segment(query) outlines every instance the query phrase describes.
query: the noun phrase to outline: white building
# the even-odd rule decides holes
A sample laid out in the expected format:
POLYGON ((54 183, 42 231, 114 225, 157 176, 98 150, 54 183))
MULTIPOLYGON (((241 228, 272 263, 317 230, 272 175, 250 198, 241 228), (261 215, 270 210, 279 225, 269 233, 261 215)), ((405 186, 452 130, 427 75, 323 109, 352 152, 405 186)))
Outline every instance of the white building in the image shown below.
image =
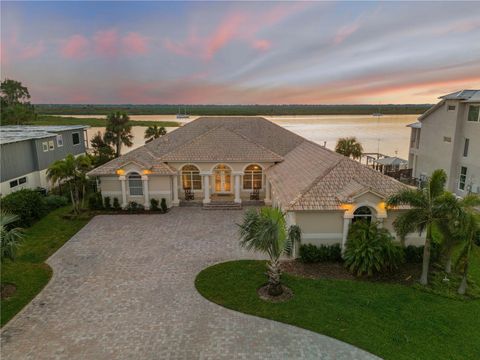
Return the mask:
POLYGON ((430 176, 435 169, 444 169, 448 176, 447 188, 461 197, 471 192, 480 194, 480 90, 463 90, 440 97, 441 101, 419 117, 417 123, 408 125, 412 129, 410 142, 409 165, 412 169, 412 176, 421 179, 430 176))

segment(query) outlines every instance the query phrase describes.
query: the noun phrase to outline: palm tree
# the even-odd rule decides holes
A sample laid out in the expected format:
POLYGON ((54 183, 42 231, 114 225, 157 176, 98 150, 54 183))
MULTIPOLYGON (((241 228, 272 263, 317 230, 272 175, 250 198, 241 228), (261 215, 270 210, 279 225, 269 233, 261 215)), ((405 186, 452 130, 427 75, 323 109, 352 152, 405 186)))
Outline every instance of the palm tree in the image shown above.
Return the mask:
POLYGON ((268 293, 272 296, 277 296, 282 294, 283 290, 280 279, 281 277, 281 272, 279 260, 280 256, 285 253, 290 254, 293 244, 300 239, 301 233, 298 226, 291 226, 287 229, 286 221, 283 212, 277 208, 264 207, 257 211, 254 209, 247 211, 244 217, 243 223, 239 225, 240 229, 240 245, 249 250, 253 249, 267 254, 269 257, 267 268, 268 284, 268 293))
POLYGON ((121 148, 122 144, 128 147, 132 146, 133 144, 132 140, 133 136, 131 133, 131 125, 129 121, 129 116, 124 112, 112 112, 107 117, 107 123, 106 128, 105 139, 107 143, 115 145, 116 151, 115 156, 119 157, 121 153, 121 148))
POLYGON ((467 278, 469 266, 469 262, 474 245, 475 239, 480 232, 480 224, 479 215, 475 212, 471 210, 466 210, 463 214, 461 222, 461 230, 464 236, 464 241, 465 243, 457 262, 457 266, 462 272, 462 279, 458 291, 459 294, 464 295, 467 289, 467 278))
POLYGON ((150 142, 153 140, 165 135, 167 132, 165 128, 166 127, 154 125, 153 126, 149 126, 145 131, 144 139, 145 138, 146 140, 147 138, 146 143, 150 142))
POLYGON ((355 137, 349 137, 347 138, 340 138, 337 142, 335 149, 336 152, 348 157, 352 157, 353 159, 357 159, 361 157, 363 153, 363 148, 361 144, 359 143, 355 137))
POLYGON ((396 194, 392 195, 387 201, 387 206, 394 207, 401 205, 406 205, 410 207, 407 211, 400 215, 394 222, 394 226, 395 230, 401 239, 411 232, 417 231, 422 232, 426 229, 426 237, 423 255, 422 275, 419 282, 423 285, 428 285, 428 273, 430 262, 430 251, 432 239, 432 227, 436 224, 447 219, 445 206, 442 197, 447 176, 444 170, 440 169, 433 172, 432 176, 423 188, 419 189, 405 189, 396 194))
POLYGON ((82 189, 82 198, 86 197, 85 196, 86 174, 91 167, 91 162, 89 157, 85 155, 81 155, 75 158, 72 154, 68 154, 64 159, 55 161, 47 170, 47 177, 53 184, 58 183, 66 183, 69 187, 70 195, 74 212, 79 214, 80 193, 80 189, 82 189))
POLYGON ((19 216, 5 212, 1 212, 0 215, 0 259, 3 260, 7 258, 11 260, 15 260, 16 250, 24 236, 23 229, 14 227, 13 226, 14 223, 19 220, 19 216))

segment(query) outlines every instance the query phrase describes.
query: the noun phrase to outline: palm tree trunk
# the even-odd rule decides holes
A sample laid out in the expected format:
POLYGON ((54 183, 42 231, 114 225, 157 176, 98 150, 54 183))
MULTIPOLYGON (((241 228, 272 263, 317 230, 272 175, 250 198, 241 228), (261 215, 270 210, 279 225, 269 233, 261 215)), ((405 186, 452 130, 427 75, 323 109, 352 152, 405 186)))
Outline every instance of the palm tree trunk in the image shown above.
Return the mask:
POLYGON ((76 204, 74 196, 74 193, 72 187, 70 190, 70 194, 72 203, 73 210, 76 214, 77 213, 76 204))
POLYGON ((431 224, 428 224, 427 227, 426 239, 424 249, 423 255, 422 272, 420 280, 421 285, 427 285, 428 283, 428 275, 430 259, 431 234, 431 224))
POLYGON ((452 273, 451 272, 452 260, 452 258, 451 254, 448 254, 447 257, 445 264, 445 267, 444 271, 448 274, 452 273))
POLYGON ((121 138, 119 132, 117 135, 116 152, 116 157, 119 157, 120 156, 121 148, 121 138))
POLYGON ((82 200, 81 204, 82 208, 85 208, 86 187, 84 183, 83 185, 82 192, 82 200))
POLYGON ((467 287, 467 271, 465 271, 462 277, 462 279, 460 285, 458 289, 458 294, 463 295, 466 293, 467 287))
POLYGON ((278 259, 270 259, 268 265, 268 269, 267 274, 269 279, 268 282, 268 292, 270 296, 278 296, 283 293, 283 289, 280 280, 281 275, 280 264, 278 259))

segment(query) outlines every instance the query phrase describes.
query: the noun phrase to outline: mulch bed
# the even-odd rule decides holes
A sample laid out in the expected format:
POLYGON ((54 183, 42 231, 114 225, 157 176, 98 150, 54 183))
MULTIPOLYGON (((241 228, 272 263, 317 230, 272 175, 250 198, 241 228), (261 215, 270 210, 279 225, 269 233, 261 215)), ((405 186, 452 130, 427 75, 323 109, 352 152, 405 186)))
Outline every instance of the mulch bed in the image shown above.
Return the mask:
POLYGON ((3 283, 5 284, 1 284, 0 289, 0 297, 2 300, 11 297, 16 291, 16 286, 13 284, 7 283, 3 283))
POLYGON ((286 273, 302 277, 314 279, 356 280, 360 280, 374 282, 384 282, 401 284, 406 285, 410 285, 419 279, 421 272, 421 264, 413 264, 407 263, 403 264, 395 271, 376 274, 370 277, 365 276, 357 277, 352 274, 344 267, 343 263, 328 262, 324 263, 304 263, 298 260, 289 260, 281 263, 281 269, 286 273))
POLYGON ((289 288, 283 285, 282 286, 283 292, 281 295, 277 296, 272 296, 268 294, 268 285, 263 285, 265 286, 260 287, 257 291, 258 296, 263 300, 275 303, 284 302, 290 300, 293 296, 293 291, 289 288))

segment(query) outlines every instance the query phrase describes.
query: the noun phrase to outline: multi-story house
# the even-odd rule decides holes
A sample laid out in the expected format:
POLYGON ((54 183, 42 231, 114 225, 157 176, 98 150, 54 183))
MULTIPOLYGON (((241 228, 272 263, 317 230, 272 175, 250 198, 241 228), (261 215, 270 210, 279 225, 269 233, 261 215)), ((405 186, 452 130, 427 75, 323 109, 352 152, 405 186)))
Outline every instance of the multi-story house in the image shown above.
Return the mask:
POLYGON ((407 125, 412 128, 410 141, 409 164, 414 178, 425 179, 436 169, 444 169, 448 176, 447 188, 461 197, 469 193, 480 193, 480 90, 463 90, 440 97, 441 101, 419 117, 417 123, 407 125))
POLYGON ((0 175, 1 181, 0 195, 6 195, 17 190, 25 188, 49 188, 49 183, 46 178, 46 172, 50 164, 57 160, 62 159, 68 154, 78 155, 86 153, 86 126, 78 125, 76 126, 1 126, 0 131, 1 161, 1 170, 0 175))

